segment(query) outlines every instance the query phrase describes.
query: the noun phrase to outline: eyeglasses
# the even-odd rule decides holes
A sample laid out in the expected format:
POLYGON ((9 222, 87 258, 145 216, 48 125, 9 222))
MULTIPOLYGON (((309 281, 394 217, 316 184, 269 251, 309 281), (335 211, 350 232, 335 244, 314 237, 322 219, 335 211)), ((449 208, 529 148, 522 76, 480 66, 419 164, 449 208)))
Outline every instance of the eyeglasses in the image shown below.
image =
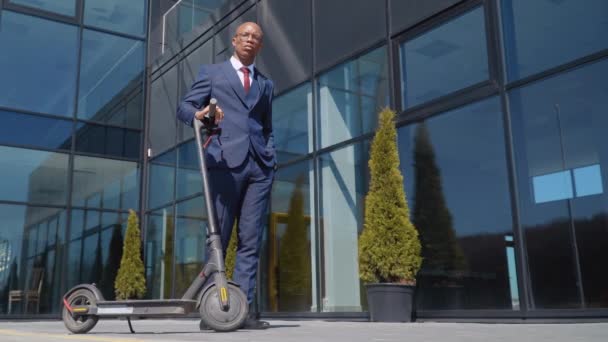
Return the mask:
POLYGON ((262 37, 259 35, 251 33, 247 33, 244 32, 236 34, 236 35, 240 40, 241 41, 247 41, 250 37, 252 41, 259 42, 262 40, 262 37))

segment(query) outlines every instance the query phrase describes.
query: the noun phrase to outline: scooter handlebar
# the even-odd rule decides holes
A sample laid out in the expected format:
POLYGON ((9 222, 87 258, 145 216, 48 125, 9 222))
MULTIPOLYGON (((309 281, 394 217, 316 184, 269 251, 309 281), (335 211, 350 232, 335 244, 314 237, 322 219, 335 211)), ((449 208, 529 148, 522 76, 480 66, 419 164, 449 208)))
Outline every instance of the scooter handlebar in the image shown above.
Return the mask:
POLYGON ((210 119, 214 119, 216 111, 217 100, 215 98, 211 98, 209 104, 209 113, 208 115, 210 119))

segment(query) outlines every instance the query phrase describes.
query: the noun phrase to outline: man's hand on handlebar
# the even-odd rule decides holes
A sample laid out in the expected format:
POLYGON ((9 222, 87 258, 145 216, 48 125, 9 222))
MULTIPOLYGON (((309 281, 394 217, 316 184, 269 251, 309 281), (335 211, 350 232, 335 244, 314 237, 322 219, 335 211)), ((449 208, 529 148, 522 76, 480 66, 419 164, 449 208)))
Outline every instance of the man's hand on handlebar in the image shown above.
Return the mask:
MULTIPOLYGON (((196 112, 195 115, 196 119, 200 120, 204 120, 205 123, 207 123, 209 119, 208 115, 209 113, 209 107, 211 106, 207 106, 201 110, 196 112)), ((215 125, 217 125, 222 121, 224 116, 224 112, 223 111, 219 105, 216 105, 215 118, 215 125)))

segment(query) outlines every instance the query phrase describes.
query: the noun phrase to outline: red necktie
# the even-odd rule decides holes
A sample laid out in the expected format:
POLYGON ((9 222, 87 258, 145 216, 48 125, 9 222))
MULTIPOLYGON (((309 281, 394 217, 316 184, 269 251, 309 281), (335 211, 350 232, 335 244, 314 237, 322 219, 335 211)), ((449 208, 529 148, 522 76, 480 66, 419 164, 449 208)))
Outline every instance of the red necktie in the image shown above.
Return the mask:
POLYGON ((245 67, 241 67, 240 70, 243 72, 244 76, 244 86, 245 94, 249 94, 248 93, 250 89, 250 78, 249 76, 250 72, 249 68, 245 67))

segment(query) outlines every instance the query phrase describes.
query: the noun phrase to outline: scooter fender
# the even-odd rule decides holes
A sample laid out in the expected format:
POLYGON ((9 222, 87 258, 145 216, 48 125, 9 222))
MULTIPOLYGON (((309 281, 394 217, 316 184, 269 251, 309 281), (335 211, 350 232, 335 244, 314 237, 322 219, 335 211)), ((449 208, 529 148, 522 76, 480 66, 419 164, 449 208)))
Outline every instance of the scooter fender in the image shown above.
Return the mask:
MULTIPOLYGON (((203 295, 208 291, 210 287, 215 286, 215 283, 211 282, 205 286, 199 293, 197 297, 197 302, 196 309, 199 309, 201 304, 203 295)), ((237 287, 238 288, 240 288, 240 286, 236 283, 232 281, 228 281, 228 284, 231 284, 237 287)))
POLYGON ((92 292, 94 295, 97 301, 103 301, 105 300, 101 292, 95 285, 91 284, 79 284, 70 289, 64 296, 62 299, 67 300, 72 293, 80 289, 86 289, 92 292))

